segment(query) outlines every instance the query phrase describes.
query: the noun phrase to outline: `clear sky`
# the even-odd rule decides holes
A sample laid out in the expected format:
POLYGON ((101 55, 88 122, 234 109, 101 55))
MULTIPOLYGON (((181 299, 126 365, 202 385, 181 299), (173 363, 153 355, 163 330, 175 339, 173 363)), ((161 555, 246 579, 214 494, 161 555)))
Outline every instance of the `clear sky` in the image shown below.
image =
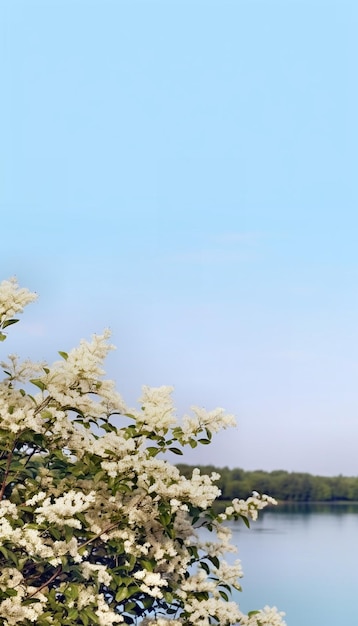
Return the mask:
POLYGON ((139 397, 142 384, 174 386, 179 415, 195 404, 210 409, 220 405, 238 417, 238 428, 219 435, 212 446, 199 448, 183 457, 186 462, 255 469, 301 471, 322 474, 358 474, 358 188, 357 177, 358 155, 358 2, 341 0, 2 0, 0 11, 1 146, 0 151, 1 279, 16 275, 20 283, 39 293, 39 301, 28 308, 19 325, 11 329, 2 350, 51 361, 57 359, 57 350, 68 350, 81 339, 110 326, 117 349, 108 359, 107 370, 130 405, 139 397))

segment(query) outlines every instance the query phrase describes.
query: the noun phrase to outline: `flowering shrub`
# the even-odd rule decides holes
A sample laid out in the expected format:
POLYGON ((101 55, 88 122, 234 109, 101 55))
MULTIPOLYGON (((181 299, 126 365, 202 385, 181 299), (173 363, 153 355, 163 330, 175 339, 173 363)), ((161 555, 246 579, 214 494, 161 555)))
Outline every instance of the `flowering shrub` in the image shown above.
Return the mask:
MULTIPOLYGON (((59 352, 61 359, 52 365, 19 360, 14 354, 1 364, 6 377, 0 382, 0 624, 6 626, 35 624, 39 626, 96 625, 129 624, 147 626, 210 625, 283 626, 282 615, 270 607, 244 616, 229 596, 232 588, 240 589, 241 568, 239 560, 230 566, 223 559, 224 553, 234 550, 230 543, 230 531, 225 525, 226 519, 255 519, 258 511, 273 500, 256 494, 247 500, 234 500, 223 514, 215 514, 211 506, 220 492, 215 485, 218 475, 205 476, 196 469, 188 480, 167 460, 168 454, 181 454, 182 445, 210 444, 212 433, 233 424, 234 418, 218 409, 209 413, 197 408, 179 424, 175 416, 169 387, 143 388, 139 410, 128 410, 112 381, 103 379, 102 363, 112 346, 108 343, 109 333, 105 332, 68 353, 59 352), (202 542, 196 532, 202 526, 213 532, 213 541, 202 542)), ((0 283, 0 341, 6 339, 8 327, 18 321, 14 316, 36 297, 12 279, 0 283)))

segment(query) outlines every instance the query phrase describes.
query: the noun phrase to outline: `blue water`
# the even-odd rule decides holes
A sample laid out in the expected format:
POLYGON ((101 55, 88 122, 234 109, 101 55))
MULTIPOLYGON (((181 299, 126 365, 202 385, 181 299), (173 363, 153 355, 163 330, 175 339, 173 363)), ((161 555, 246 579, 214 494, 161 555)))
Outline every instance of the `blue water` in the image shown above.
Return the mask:
POLYGON ((357 609, 358 585, 358 505, 319 505, 299 505, 278 507, 262 513, 258 521, 253 523, 249 530, 239 522, 229 523, 233 533, 233 542, 238 548, 238 554, 226 556, 229 562, 237 557, 241 559, 244 572, 242 581, 243 592, 235 592, 234 598, 245 612, 262 607, 266 604, 277 607, 287 613, 285 619, 288 626, 338 626, 345 624, 352 625, 358 623, 357 609))

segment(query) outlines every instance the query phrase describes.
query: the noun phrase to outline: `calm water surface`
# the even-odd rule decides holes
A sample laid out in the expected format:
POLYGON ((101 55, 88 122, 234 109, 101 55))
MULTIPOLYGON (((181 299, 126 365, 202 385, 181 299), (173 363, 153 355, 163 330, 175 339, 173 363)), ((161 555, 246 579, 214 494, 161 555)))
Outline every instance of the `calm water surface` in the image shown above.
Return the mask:
POLYGON ((358 504, 342 505, 317 504, 313 505, 283 505, 262 513, 258 521, 252 524, 249 530, 239 522, 229 523, 233 533, 233 542, 238 548, 238 555, 228 555, 227 560, 241 559, 244 572, 242 582, 243 592, 235 594, 234 598, 245 612, 262 607, 266 604, 273 605, 286 612, 287 626, 334 626, 358 624, 357 608, 358 588, 358 504))

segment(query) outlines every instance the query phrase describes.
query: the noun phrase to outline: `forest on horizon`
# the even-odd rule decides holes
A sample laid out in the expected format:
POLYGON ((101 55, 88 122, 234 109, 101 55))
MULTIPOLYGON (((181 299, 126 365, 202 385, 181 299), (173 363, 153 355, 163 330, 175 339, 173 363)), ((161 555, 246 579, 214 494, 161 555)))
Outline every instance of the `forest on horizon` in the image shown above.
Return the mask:
POLYGON ((247 498, 255 491, 269 495, 280 501, 312 502, 317 501, 329 502, 340 501, 358 501, 358 477, 341 475, 335 476, 321 476, 298 472, 290 472, 283 470, 275 470, 270 472, 262 470, 247 471, 241 468, 230 469, 227 467, 219 468, 212 465, 201 465, 195 466, 182 463, 176 465, 184 476, 189 477, 194 467, 198 467, 203 474, 210 474, 214 471, 221 475, 217 483, 221 491, 220 500, 231 500, 235 498, 247 498))

